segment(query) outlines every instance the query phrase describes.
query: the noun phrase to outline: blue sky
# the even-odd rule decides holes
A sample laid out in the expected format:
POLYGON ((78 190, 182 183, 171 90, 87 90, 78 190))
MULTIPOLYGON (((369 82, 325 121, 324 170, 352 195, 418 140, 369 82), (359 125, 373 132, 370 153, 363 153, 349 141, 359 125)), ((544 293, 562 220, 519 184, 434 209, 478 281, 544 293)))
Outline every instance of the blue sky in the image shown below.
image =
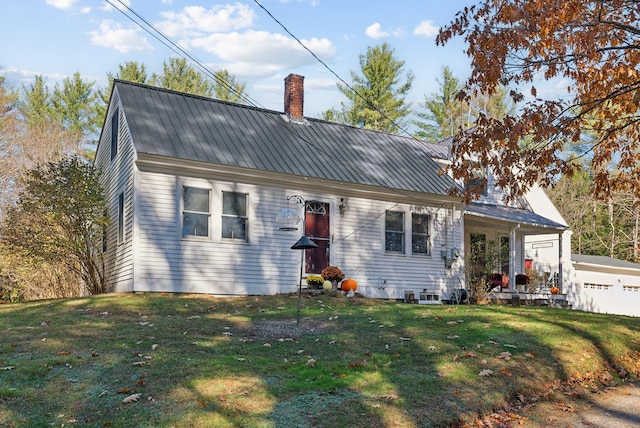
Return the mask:
MULTIPOLYGON (((228 1, 208 0, 121 0, 140 15, 184 47, 194 56, 213 70, 225 68, 247 85, 246 93, 262 107, 279 111, 283 109, 283 79, 290 73, 305 75, 305 116, 316 117, 327 108, 338 107, 344 97, 336 88, 337 78, 301 47, 253 0, 228 1)), ((449 23, 457 11, 475 2, 467 0, 258 0, 264 7, 341 77, 351 83, 350 71, 360 72, 358 56, 366 52, 367 48, 387 42, 395 49, 396 58, 405 61, 405 71, 411 70, 415 76, 413 88, 408 98, 414 107, 439 89, 436 80, 445 65, 450 67, 458 78, 465 79, 469 73, 469 61, 464 54, 464 42, 458 38, 444 47, 434 46, 438 28, 449 23)), ((134 61, 146 64, 148 73, 162 71, 162 63, 175 54, 103 0, 23 0, 3 2, 0 24, 0 36, 4 42, 0 59, 0 71, 14 87, 28 86, 39 73, 52 85, 79 70, 84 79, 95 81, 97 86, 107 86, 106 72, 117 73, 119 63, 134 61)))

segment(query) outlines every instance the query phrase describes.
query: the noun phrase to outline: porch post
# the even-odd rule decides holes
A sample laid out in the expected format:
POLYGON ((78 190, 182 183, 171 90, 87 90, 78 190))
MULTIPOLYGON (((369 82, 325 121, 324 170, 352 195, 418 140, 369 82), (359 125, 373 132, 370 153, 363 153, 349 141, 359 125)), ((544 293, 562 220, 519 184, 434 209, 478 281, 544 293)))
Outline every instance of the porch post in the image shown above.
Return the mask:
POLYGON ((510 229, 509 259, 509 291, 513 291, 516 290, 515 285, 516 271, 516 231, 520 225, 516 225, 510 229))
POLYGON ((559 287, 561 294, 564 290, 563 289, 563 231, 558 234, 559 238, 558 255, 559 259, 558 268, 558 289, 559 287))

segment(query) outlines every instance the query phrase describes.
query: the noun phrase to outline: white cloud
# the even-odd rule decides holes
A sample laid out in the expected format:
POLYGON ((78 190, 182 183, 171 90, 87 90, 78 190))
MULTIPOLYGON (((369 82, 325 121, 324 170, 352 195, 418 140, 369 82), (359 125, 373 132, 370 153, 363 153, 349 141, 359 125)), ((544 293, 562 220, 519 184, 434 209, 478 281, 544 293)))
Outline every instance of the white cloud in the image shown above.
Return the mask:
POLYGON ((138 28, 124 28, 122 25, 111 20, 103 20, 100 25, 99 31, 93 31, 89 32, 91 43, 94 45, 112 49, 125 53, 135 51, 153 51, 153 46, 148 42, 146 38, 140 35, 138 28))
POLYGON ((414 30, 412 34, 419 36, 432 37, 438 34, 440 28, 434 24, 431 20, 422 21, 414 30))
POLYGON ((376 22, 365 29, 365 35, 373 39, 377 39, 389 36, 389 33, 382 30, 381 24, 376 22))
MULTIPOLYGON (((294 40, 281 34, 274 34, 262 31, 249 31, 242 33, 234 32, 226 34, 212 34, 206 37, 192 39, 188 43, 190 47, 198 48, 216 55, 225 62, 224 67, 234 74, 241 76, 265 76, 283 70, 287 71, 307 65, 315 63, 315 59, 301 46, 294 40)), ((302 40, 303 44, 325 61, 335 56, 335 46, 327 39, 313 38, 309 40, 302 40)))
POLYGON ((46 0, 46 4, 47 4, 56 8, 64 10, 71 9, 73 6, 78 0, 46 0))
POLYGON ((237 3, 235 4, 219 5, 213 6, 208 10, 199 6, 188 6, 184 8, 179 12, 166 12, 160 13, 164 20, 156 23, 156 27, 169 36, 174 37, 201 36, 207 33, 213 33, 231 31, 251 27, 256 16, 254 11, 247 5, 237 3))
POLYGON ((22 70, 12 66, 0 68, 0 74, 6 77, 7 81, 13 85, 19 85, 17 84, 28 86, 34 82, 36 76, 40 75, 44 77, 46 81, 45 83, 52 89, 54 84, 61 82, 64 78, 71 77, 59 73, 49 74, 45 74, 41 72, 22 70))
POLYGON ((111 0, 111 4, 106 2, 103 5, 100 9, 104 11, 108 11, 109 12, 117 10, 127 11, 127 7, 131 8, 131 0, 111 0))

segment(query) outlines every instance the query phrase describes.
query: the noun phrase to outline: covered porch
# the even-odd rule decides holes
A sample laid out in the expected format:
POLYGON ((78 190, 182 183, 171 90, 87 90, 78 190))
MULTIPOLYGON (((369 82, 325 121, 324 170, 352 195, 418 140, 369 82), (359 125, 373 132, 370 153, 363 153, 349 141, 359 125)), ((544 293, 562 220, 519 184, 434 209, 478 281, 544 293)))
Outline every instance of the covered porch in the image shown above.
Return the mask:
POLYGON ((569 229, 566 225, 560 224, 532 211, 519 208, 479 203, 474 203, 465 207, 464 213, 465 255, 465 280, 468 289, 473 291, 474 287, 482 287, 488 297, 503 300, 511 300, 515 295, 519 296, 519 300, 543 303, 554 302, 562 299, 564 264, 563 260, 570 251, 563 248, 563 233, 569 229), (557 260, 558 272, 551 277, 548 272, 539 272, 535 270, 535 260, 525 259, 525 243, 528 236, 550 235, 555 237, 559 245, 555 249, 556 253, 549 256, 557 260), (551 286, 558 287, 557 294, 551 294, 551 286))

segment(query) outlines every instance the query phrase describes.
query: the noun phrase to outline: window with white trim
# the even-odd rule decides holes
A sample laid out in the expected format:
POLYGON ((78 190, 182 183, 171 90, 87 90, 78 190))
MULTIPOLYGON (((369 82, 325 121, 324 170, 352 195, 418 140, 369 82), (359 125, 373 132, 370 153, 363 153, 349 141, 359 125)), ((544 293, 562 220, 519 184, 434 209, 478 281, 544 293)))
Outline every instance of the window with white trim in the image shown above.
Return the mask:
POLYGON ((404 217, 404 212, 398 211, 386 211, 385 222, 385 252, 388 253, 405 254, 405 240, 404 217))
POLYGON ((118 243, 122 243, 124 241, 125 215, 125 196, 124 192, 120 192, 118 196, 118 236, 117 234, 118 243))
POLYGON ((234 239, 244 241, 248 241, 248 228, 247 205, 247 194, 236 192, 223 192, 222 221, 222 238, 229 239, 234 239))
POLYGON ((422 214, 412 213, 412 255, 431 255, 430 220, 431 216, 426 214, 422 214))
POLYGON ((210 198, 210 190, 200 188, 183 186, 182 236, 185 237, 200 237, 207 238, 211 237, 210 226, 211 209, 210 198))
POLYGON ((118 144, 119 122, 119 110, 120 109, 116 108, 111 118, 111 144, 110 149, 111 147, 110 159, 112 160, 116 157, 118 150, 118 144))

